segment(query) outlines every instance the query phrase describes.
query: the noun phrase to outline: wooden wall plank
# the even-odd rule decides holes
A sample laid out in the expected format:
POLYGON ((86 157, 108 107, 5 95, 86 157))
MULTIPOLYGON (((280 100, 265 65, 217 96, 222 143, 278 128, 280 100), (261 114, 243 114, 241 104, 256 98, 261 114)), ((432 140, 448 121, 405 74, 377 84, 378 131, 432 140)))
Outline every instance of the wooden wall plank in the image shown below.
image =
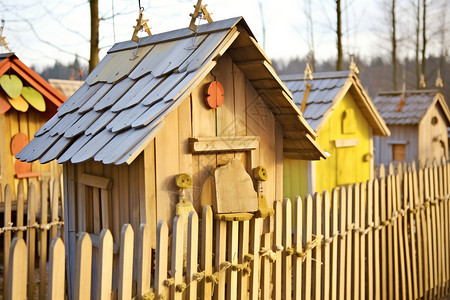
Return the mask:
MULTIPOLYGON (((155 148, 155 144, 154 139, 147 147, 144 152, 143 157, 144 175, 145 181, 144 185, 145 193, 145 218, 141 217, 141 222, 148 224, 150 229, 150 236, 155 237, 156 235, 157 220, 156 213, 156 201, 157 197, 156 188, 155 148)), ((155 248, 156 246, 156 239, 152 238, 150 242, 150 247, 155 248)))

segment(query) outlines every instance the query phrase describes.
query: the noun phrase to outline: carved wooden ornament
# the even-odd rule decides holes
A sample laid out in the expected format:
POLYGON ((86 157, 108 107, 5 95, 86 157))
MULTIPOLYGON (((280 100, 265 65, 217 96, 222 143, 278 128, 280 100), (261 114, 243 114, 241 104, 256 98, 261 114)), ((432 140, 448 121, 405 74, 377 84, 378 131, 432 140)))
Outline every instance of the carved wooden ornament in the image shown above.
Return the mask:
POLYGON ((223 104, 224 100, 224 89, 221 83, 217 81, 213 81, 206 86, 205 95, 205 101, 207 106, 211 108, 217 108, 221 106, 223 104))

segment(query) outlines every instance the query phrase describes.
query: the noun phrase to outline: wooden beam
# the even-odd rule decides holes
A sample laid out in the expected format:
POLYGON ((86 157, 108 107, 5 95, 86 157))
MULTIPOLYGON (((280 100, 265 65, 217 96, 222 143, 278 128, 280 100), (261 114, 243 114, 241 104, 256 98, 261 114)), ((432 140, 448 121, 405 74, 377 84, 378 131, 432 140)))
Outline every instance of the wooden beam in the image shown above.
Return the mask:
POLYGON ((229 137, 205 137, 191 138, 189 139, 190 151, 191 153, 214 152, 244 151, 248 151, 256 149, 259 145, 260 136, 231 136, 229 137))
POLYGON ((112 179, 104 177, 92 175, 84 173, 83 173, 78 176, 78 183, 92 187, 98 188, 101 189, 108 189, 108 190, 112 188, 112 179))

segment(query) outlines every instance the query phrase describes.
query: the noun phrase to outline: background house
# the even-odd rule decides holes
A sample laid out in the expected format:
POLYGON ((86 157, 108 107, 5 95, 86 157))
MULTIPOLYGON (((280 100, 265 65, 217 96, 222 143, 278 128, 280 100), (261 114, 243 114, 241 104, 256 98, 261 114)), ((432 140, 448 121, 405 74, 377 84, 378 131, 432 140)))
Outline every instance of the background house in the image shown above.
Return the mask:
MULTIPOLYGON (((136 231, 141 223, 148 223, 155 234, 157 219, 171 222, 175 214, 175 208, 180 199, 180 189, 175 184, 175 177, 182 173, 191 174, 193 188, 185 191, 186 197, 200 213, 203 204, 212 204, 216 213, 221 201, 233 204, 237 200, 232 197, 216 200, 216 188, 226 186, 231 193, 242 187, 241 177, 217 177, 216 168, 228 164, 234 157, 244 172, 237 174, 250 180, 255 196, 258 183, 251 174, 256 167, 264 165, 268 179, 261 186, 270 208, 274 200, 282 200, 283 156, 307 160, 319 159, 325 155, 315 142, 316 134, 308 125, 291 99, 291 94, 274 72, 269 60, 259 46, 242 17, 201 25, 195 33, 187 28, 141 38, 138 49, 134 41, 119 43, 113 46, 81 87, 38 132, 29 145, 16 156, 25 162, 39 160, 44 163, 57 159, 64 167, 64 184, 66 207, 66 242, 70 257, 75 257, 75 233, 83 230, 98 236, 102 228, 110 228, 115 240, 119 240, 121 224, 131 223, 136 231)), ((249 211, 245 202, 235 204, 244 206, 243 212, 249 211)))
POLYGON ((447 129, 450 125, 450 112, 443 96, 438 90, 408 90, 410 91, 387 92, 379 94, 374 100, 375 105, 391 131, 391 137, 377 137, 375 140, 375 164, 387 164, 393 161, 417 161, 422 164, 427 160, 440 159, 444 156, 448 159, 448 136, 447 129))
POLYGON ((367 180, 373 176, 373 135, 389 136, 389 130, 353 71, 341 71, 339 72, 322 72, 312 74, 312 78, 304 79, 304 75, 284 75, 280 77, 293 94, 293 101, 301 110, 305 118, 318 135, 317 144, 329 154, 329 158, 325 161, 310 162, 296 159, 284 159, 284 196, 293 199, 297 195, 304 196, 308 193, 319 192, 326 190, 330 191, 334 187, 367 180))
POLYGON ((31 163, 19 161, 14 157, 28 142, 42 125, 56 113, 58 107, 64 102, 66 98, 35 72, 27 66, 13 53, 2 53, 0 57, 0 132, 2 136, 0 140, 0 177, 1 189, 8 183, 14 196, 16 192, 17 180, 22 178, 26 181, 30 178, 41 178, 58 177, 62 172, 62 168, 55 162, 43 165, 38 162, 31 163))

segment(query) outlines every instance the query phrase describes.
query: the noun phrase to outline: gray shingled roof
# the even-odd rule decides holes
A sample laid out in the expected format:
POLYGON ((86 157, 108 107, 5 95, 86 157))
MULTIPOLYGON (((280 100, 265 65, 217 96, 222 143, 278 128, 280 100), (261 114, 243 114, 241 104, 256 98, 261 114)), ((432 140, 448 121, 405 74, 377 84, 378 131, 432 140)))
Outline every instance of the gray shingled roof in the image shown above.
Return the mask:
MULTIPOLYGON (((350 71, 342 71, 338 72, 322 72, 313 74, 313 80, 306 81, 312 85, 307 99, 306 108, 303 114, 304 117, 312 128, 316 130, 324 115, 331 107, 336 96, 342 89, 344 85, 349 79, 350 71)), ((303 76, 297 75, 280 75, 280 79, 282 79, 288 89, 292 92, 294 102, 300 109, 306 88, 303 76)))
POLYGON ((187 28, 141 38, 139 45, 132 41, 122 42, 113 46, 104 58, 88 77, 83 85, 59 108, 58 113, 45 124, 36 134, 34 138, 16 157, 21 160, 31 162, 39 159, 42 164, 55 159, 60 163, 69 162, 78 163, 92 159, 108 164, 130 164, 155 136, 164 123, 164 119, 214 67, 217 59, 226 51, 238 64, 243 72, 263 98, 285 131, 284 140, 285 151, 294 153, 304 159, 318 159, 324 156, 323 152, 315 143, 315 134, 292 103, 289 92, 276 75, 267 58, 256 43, 244 20, 240 17, 207 24, 200 26, 196 34, 187 28))
MULTIPOLYGON (((353 71, 349 71, 321 72, 313 73, 313 79, 306 82, 311 85, 306 103, 306 107, 303 116, 311 127, 318 132, 326 114, 333 106, 336 102, 340 101, 343 97, 336 97, 341 91, 347 92, 353 86, 356 92, 357 97, 354 97, 357 104, 374 130, 375 135, 389 135, 389 131, 365 92, 356 75, 353 71)), ((303 74, 295 74, 293 75, 280 75, 280 79, 282 79, 288 89, 292 92, 294 102, 300 109, 305 93, 306 87, 303 74)))
POLYGON ((402 97, 402 92, 398 91, 394 92, 388 92, 380 93, 373 101, 378 110, 385 121, 387 125, 414 125, 420 122, 428 110, 435 102, 436 98, 440 93, 436 90, 414 90, 410 91, 405 91, 404 103, 400 111, 398 110, 402 97))

